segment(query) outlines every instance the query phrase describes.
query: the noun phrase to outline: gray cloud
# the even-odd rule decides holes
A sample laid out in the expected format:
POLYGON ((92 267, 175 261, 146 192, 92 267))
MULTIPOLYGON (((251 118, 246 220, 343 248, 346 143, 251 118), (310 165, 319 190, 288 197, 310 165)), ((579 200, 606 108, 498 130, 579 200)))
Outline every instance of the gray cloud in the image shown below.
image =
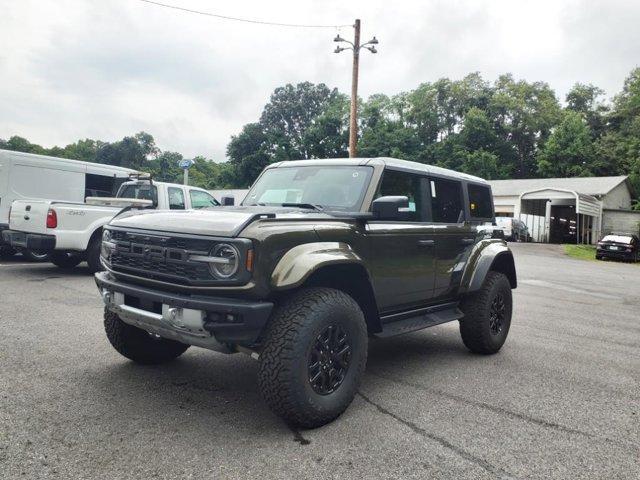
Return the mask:
MULTIPOLYGON (((192 155, 203 154, 222 161, 229 138, 246 123, 256 120, 271 91, 279 85, 308 80, 350 91, 350 55, 333 55, 331 39, 337 31, 274 28, 226 22, 146 5, 134 0, 89 3, 81 0, 4 2, 0 33, 0 137, 19 134, 44 145, 63 144, 85 137, 114 140, 143 129, 154 135, 161 148, 192 155)), ((236 1, 231 4, 201 0, 186 0, 178 3, 193 8, 240 16, 289 22, 350 23, 358 15, 362 17, 364 38, 377 34, 381 41, 378 55, 362 55, 361 95, 379 92, 392 94, 444 76, 457 79, 475 70, 491 81, 502 73, 511 72, 518 78, 547 81, 561 98, 575 81, 595 83, 613 95, 640 57, 640 3, 633 1, 599 1, 575 0, 534 2, 507 0, 414 1, 394 2, 376 0, 305 2, 290 0, 278 2, 236 1)), ((341 35, 351 35, 350 28, 342 28, 341 35)))

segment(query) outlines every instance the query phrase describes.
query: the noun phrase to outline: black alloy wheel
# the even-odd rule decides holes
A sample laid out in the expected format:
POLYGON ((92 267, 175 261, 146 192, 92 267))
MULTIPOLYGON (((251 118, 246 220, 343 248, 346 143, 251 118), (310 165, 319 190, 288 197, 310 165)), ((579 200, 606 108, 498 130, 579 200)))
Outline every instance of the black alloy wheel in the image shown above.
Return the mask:
POLYGON ((491 304, 490 309, 490 315, 489 322, 490 330, 492 335, 499 335, 502 331, 506 314, 506 307, 505 303, 504 298, 500 292, 494 298, 491 304))
POLYGON ((327 395, 332 393, 340 387, 347 373, 350 363, 352 348, 347 333, 338 325, 329 325, 318 335, 310 350, 308 357, 308 371, 309 381, 314 391, 321 395, 327 395))

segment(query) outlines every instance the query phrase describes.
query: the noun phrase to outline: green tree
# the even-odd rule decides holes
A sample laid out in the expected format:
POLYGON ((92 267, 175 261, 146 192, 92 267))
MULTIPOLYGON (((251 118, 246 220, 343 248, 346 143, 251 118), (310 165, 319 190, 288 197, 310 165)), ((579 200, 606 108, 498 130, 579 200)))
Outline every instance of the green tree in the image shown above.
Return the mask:
POLYGON ((588 125, 582 115, 571 110, 566 110, 562 122, 553 131, 538 157, 538 170, 544 177, 593 176, 592 163, 594 156, 594 147, 588 125))

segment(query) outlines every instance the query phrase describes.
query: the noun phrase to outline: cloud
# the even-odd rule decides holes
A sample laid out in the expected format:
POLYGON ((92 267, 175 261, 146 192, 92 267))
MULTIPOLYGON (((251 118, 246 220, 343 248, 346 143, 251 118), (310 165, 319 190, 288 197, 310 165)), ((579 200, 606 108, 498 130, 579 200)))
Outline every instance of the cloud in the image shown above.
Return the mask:
MULTIPOLYGON (((19 134, 45 146, 60 145, 86 137, 112 141, 141 130, 151 132, 162 149, 179 151, 188 156, 201 154, 223 161, 227 142, 244 124, 256 120, 274 87, 302 81, 322 82, 349 93, 351 60, 348 54, 332 55, 334 29, 289 29, 228 22, 151 6, 135 0, 92 2, 78 0, 5 2, 0 37, 0 138, 19 134)), ((292 1, 268 2, 237 0, 231 4, 201 0, 165 1, 187 7, 229 15, 286 22, 350 24, 357 15, 362 17, 364 40, 376 33, 381 42, 378 55, 362 54, 360 93, 364 96, 379 92, 393 94, 441 77, 458 78, 477 70, 490 80, 507 71, 517 78, 546 81, 562 97, 575 81, 596 83, 611 95, 620 89, 624 78, 640 59, 640 5, 633 1, 594 2, 583 0, 525 2, 512 0, 404 1, 292 1)), ((344 36, 352 35, 349 27, 338 30, 344 36)))

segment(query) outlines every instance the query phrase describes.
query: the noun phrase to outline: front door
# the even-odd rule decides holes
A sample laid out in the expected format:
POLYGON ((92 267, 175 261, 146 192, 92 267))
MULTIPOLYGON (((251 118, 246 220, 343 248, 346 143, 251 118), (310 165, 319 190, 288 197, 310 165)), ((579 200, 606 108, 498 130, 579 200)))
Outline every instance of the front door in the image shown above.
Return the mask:
POLYGON ((367 225, 367 234, 370 246, 368 264, 372 278, 380 313, 386 313, 420 306, 428 302, 433 296, 435 263, 435 240, 433 228, 426 222, 428 210, 427 199, 427 178, 420 175, 386 169, 376 196, 407 196, 409 200, 409 207, 399 220, 393 221, 382 220, 370 221, 367 225))

